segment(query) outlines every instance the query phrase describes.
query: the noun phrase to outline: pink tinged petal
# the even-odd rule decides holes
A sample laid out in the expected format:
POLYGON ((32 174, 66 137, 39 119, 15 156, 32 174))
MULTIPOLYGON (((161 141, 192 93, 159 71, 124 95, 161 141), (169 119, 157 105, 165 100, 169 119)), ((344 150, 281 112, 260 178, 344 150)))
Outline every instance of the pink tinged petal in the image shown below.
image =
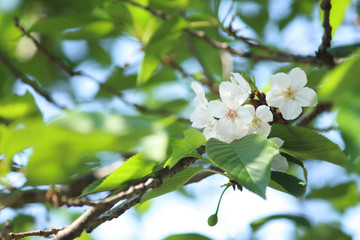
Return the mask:
POLYGON ((226 118, 222 118, 217 122, 216 126, 216 130, 217 134, 221 136, 221 138, 225 139, 231 136, 233 132, 233 125, 232 121, 226 118))
POLYGON ((260 123, 260 127, 258 128, 257 133, 262 134, 269 135, 271 131, 271 127, 267 122, 261 121, 260 123))
POLYGON ((235 139, 239 139, 245 136, 249 131, 249 127, 243 123, 240 119, 235 119, 233 122, 233 135, 235 139))
POLYGON ((306 73, 301 69, 298 67, 294 68, 289 72, 289 75, 291 79, 291 86, 296 89, 298 88, 302 88, 306 85, 307 81, 306 73))
POLYGON ((213 100, 208 103, 208 111, 210 114, 211 115, 217 118, 221 118, 225 116, 226 116, 227 110, 225 104, 218 100, 213 100))
POLYGON ((266 100, 268 105, 273 107, 277 107, 278 108, 284 104, 285 100, 285 96, 282 94, 280 89, 271 89, 266 95, 266 100))
POLYGON ((276 170, 283 172, 286 172, 289 166, 288 165, 287 159, 279 154, 277 155, 275 155, 272 161, 272 165, 271 167, 276 170))
POLYGON ((295 99, 299 105, 304 106, 302 107, 309 106, 315 106, 317 103, 317 96, 316 92, 312 89, 307 87, 300 89, 295 93, 295 99))
POLYGON ((256 117, 260 119, 265 122, 269 122, 273 121, 273 116, 272 112, 271 112, 269 107, 264 105, 259 106, 256 110, 256 117))
POLYGON ((302 111, 302 107, 294 100, 289 99, 283 106, 282 105, 279 109, 281 113, 284 118, 284 119, 288 120, 292 120, 296 118, 300 115, 302 111))
POLYGON ((273 88, 285 89, 289 87, 291 83, 291 81, 290 77, 286 74, 281 72, 274 75, 270 76, 270 80, 269 81, 271 85, 272 89, 273 88))
POLYGON ((269 138, 269 140, 274 141, 277 147, 279 147, 279 148, 283 146, 284 142, 283 140, 277 137, 272 137, 274 138, 269 138))
POLYGON ((244 124, 248 124, 253 120, 253 116, 247 108, 243 106, 239 106, 236 110, 236 113, 238 117, 244 124))

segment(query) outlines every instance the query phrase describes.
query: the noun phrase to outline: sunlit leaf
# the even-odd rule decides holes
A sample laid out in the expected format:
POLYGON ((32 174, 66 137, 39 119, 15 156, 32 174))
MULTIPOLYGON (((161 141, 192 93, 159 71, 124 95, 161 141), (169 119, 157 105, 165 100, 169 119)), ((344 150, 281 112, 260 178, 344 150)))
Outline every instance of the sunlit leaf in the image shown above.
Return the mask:
POLYGON ((272 130, 268 138, 277 137, 281 138, 284 142, 282 147, 282 151, 297 158, 322 160, 345 167, 347 166, 348 160, 346 156, 337 145, 322 135, 315 132, 307 128, 298 127, 289 125, 284 125, 276 124, 272 126, 272 130))
POLYGON ((176 190, 182 186, 188 181, 196 174, 204 170, 200 168, 190 167, 189 167, 184 170, 178 173, 174 176, 164 181, 161 187, 153 189, 142 198, 141 203, 142 203, 151 199, 165 194, 176 190))
MULTIPOLYGON (((332 28, 331 34, 333 37, 335 33, 338 28, 342 23, 343 22, 346 11, 351 3, 351 0, 344 0, 340 1, 331 1, 331 7, 329 19, 330 20, 330 24, 332 28)), ((320 21, 322 24, 324 14, 322 10, 321 11, 320 17, 320 21)))
POLYGON ((236 140, 228 144, 215 139, 210 139, 206 145, 206 151, 208 155, 214 163, 216 165, 226 172, 233 180, 262 197, 265 198, 265 190, 269 182, 270 174, 271 161, 276 154, 278 154, 278 149, 273 141, 267 140, 265 135, 251 134, 239 140, 236 140))
POLYGON ((337 227, 333 226, 329 224, 321 224, 314 227, 308 229, 303 236, 298 239, 301 240, 310 240, 319 239, 334 240, 350 240, 353 238, 352 237, 345 233, 337 227))
POLYGON ((205 144, 206 142, 205 136, 197 130, 192 128, 185 131, 184 132, 184 139, 180 139, 176 140, 172 143, 172 152, 170 157, 167 161, 165 165, 165 166, 169 166, 171 168, 181 159, 185 157, 194 155, 194 151, 200 146, 205 144))
POLYGON ((97 181, 83 190, 82 195, 85 195, 93 193, 105 191, 112 190, 119 187, 123 184, 127 182, 141 178, 152 172, 153 168, 157 165, 157 162, 148 160, 142 154, 138 154, 128 159, 116 170, 108 176, 99 181, 97 181))
POLYGON ((206 236, 195 233, 186 233, 182 234, 177 234, 171 235, 163 239, 164 240, 211 240, 211 238, 207 237, 206 236))

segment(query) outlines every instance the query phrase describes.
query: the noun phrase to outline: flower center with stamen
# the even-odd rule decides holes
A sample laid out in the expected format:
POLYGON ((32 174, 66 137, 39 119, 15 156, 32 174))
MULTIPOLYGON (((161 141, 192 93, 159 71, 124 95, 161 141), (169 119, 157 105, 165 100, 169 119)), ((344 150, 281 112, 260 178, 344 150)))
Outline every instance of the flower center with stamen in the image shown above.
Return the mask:
POLYGON ((261 120, 258 118, 254 118, 251 123, 251 126, 255 128, 256 129, 260 128, 260 124, 261 120))
POLYGON ((227 113, 227 117, 233 120, 237 117, 237 114, 235 110, 231 109, 229 109, 227 113))
POLYGON ((285 101, 290 99, 295 100, 295 92, 297 91, 292 90, 290 87, 285 90, 281 92, 284 96, 285 97, 285 101))

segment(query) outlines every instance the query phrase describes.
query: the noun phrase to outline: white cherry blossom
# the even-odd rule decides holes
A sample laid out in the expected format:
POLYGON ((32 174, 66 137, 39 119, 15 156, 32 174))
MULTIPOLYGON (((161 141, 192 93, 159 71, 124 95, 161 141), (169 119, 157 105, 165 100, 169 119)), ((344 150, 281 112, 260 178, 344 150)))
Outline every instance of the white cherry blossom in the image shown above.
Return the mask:
POLYGON ((268 106, 262 105, 256 108, 252 105, 247 105, 243 106, 246 107, 249 111, 253 117, 253 119, 248 126, 249 126, 249 134, 253 133, 264 134, 268 135, 270 133, 271 129, 269 122, 273 121, 273 115, 268 106))
MULTIPOLYGON (((286 172, 289 166, 288 165, 287 159, 283 156, 279 154, 275 155, 272 161, 272 166, 270 167, 281 172, 286 172)), ((275 142, 276 146, 280 148, 283 144, 285 142, 281 139, 277 137, 272 138, 268 139, 271 140, 275 142)))
POLYGON ((306 87, 307 79, 306 75, 304 71, 297 67, 291 70, 289 74, 282 73, 278 73, 270 77, 270 83, 272 87, 270 91, 266 95, 266 100, 269 106, 280 108, 279 109, 285 120, 291 120, 296 118, 300 115, 302 111, 302 107, 311 106, 315 106, 317 103, 317 95, 315 91, 310 88, 306 87))
POLYGON ((190 120, 192 123, 192 127, 202 129, 200 128, 204 128, 203 133, 206 139, 209 139, 213 137, 215 138, 216 137, 216 133, 215 129, 217 121, 207 110, 208 106, 208 101, 205 96, 205 93, 203 88, 200 84, 196 82, 192 82, 191 87, 194 91, 196 95, 194 102, 196 106, 196 108, 194 112, 190 115, 190 120))
POLYGON ((241 87, 235 83, 229 82, 222 82, 219 87, 221 101, 219 100, 210 101, 208 104, 208 110, 211 115, 219 119, 216 125, 216 131, 220 138, 225 139, 231 138, 238 139, 244 136, 248 133, 249 129, 247 125, 252 121, 252 117, 249 111, 243 106, 241 106, 248 97, 248 93, 244 94, 240 91, 236 91, 236 89, 241 87))

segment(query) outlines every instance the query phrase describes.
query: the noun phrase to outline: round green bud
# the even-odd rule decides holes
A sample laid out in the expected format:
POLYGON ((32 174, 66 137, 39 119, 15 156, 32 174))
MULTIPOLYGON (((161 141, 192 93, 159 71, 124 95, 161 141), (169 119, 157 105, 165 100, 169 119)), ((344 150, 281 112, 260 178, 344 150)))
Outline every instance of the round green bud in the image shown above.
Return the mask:
POLYGON ((215 214, 211 215, 208 219, 208 225, 211 226, 215 226, 217 224, 218 220, 217 214, 215 214))

